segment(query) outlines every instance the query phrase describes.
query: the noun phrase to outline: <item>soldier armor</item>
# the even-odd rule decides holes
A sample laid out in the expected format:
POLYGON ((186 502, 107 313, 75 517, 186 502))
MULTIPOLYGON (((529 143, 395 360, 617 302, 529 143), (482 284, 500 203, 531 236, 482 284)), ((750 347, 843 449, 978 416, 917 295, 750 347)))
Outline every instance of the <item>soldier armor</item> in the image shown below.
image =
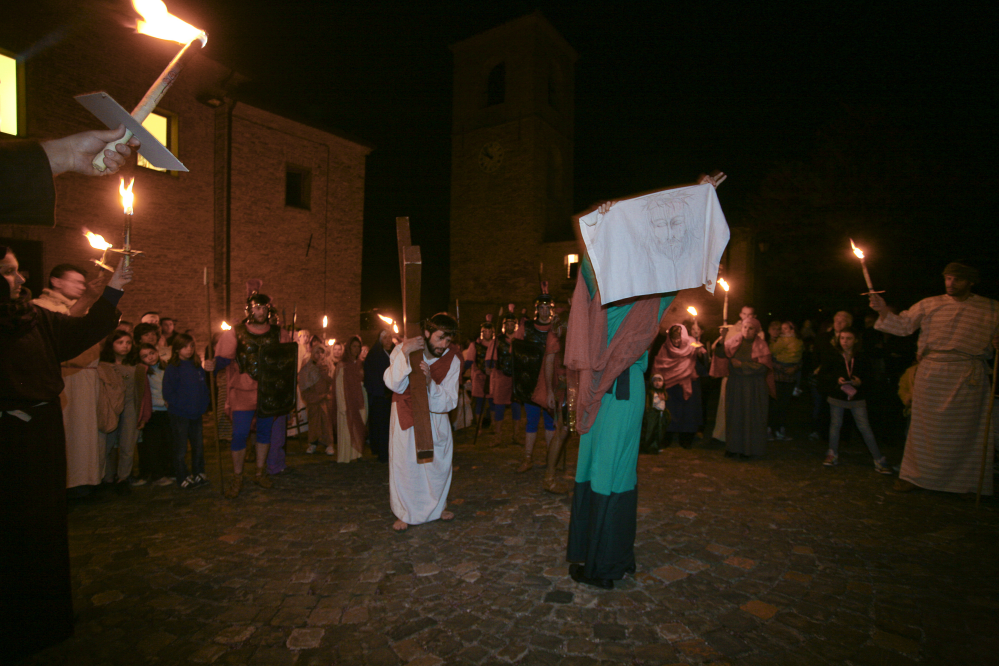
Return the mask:
POLYGON ((513 376, 514 373, 513 358, 510 341, 504 336, 499 336, 496 341, 497 353, 497 358, 496 367, 506 376, 513 376))
POLYGON ((542 367, 546 346, 549 325, 543 325, 546 330, 539 330, 539 324, 533 320, 525 322, 524 333, 524 339, 515 340, 512 344, 514 373, 513 400, 523 403, 531 402, 542 367))
POLYGON ((262 334, 255 334, 249 331, 245 322, 238 324, 235 328, 237 342, 236 353, 236 361, 241 372, 247 374, 255 380, 259 380, 261 366, 260 351, 263 346, 280 343, 280 329, 276 326, 271 326, 267 332, 262 334))
POLYGON ((483 373, 487 373, 486 364, 486 356, 488 349, 488 345, 477 340, 474 342, 475 348, 475 365, 478 370, 483 373))

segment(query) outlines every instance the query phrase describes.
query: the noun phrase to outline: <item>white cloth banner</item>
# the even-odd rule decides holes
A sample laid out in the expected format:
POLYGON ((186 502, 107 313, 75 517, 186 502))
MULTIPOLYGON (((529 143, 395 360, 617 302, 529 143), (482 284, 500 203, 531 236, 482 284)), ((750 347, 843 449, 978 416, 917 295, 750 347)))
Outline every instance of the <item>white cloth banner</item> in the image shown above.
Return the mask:
POLYGON ((595 272, 602 302, 606 304, 637 296, 671 292, 703 285, 713 294, 721 257, 731 235, 713 185, 704 184, 665 190, 615 203, 604 216, 595 211, 580 218, 580 231, 595 272))

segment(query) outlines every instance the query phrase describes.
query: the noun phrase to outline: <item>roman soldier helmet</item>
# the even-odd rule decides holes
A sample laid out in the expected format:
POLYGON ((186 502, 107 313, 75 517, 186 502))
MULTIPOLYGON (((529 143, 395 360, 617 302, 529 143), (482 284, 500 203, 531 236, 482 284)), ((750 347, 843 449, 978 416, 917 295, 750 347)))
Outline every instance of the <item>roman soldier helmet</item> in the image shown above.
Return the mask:
POLYGON ((258 279, 253 279, 246 282, 247 292, 247 297, 245 307, 245 313, 248 320, 252 318, 252 307, 255 305, 268 307, 268 319, 272 316, 276 314, 276 310, 271 301, 270 297, 258 291, 262 286, 262 281, 258 279))
POLYGON ((541 281, 541 292, 535 300, 534 305, 535 312, 534 313, 535 319, 537 319, 539 306, 546 303, 552 310, 554 307, 554 300, 549 293, 549 285, 548 281, 541 281))
POLYGON ((512 324, 513 328, 512 332, 516 332, 519 327, 519 319, 515 312, 515 304, 510 302, 507 306, 506 311, 501 311, 501 317, 500 326, 501 332, 504 332, 508 323, 512 324))
POLYGON ((494 330, 493 318, 493 314, 485 314, 485 320, 480 326, 480 330, 483 329, 494 330))

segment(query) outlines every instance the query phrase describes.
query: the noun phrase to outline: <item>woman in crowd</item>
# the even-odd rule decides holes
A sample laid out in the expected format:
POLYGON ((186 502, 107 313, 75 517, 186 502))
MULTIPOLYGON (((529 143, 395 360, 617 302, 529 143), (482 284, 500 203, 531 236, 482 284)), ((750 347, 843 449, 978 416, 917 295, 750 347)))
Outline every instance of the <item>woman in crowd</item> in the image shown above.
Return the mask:
POLYGON ((844 327, 838 334, 840 353, 839 358, 827 357, 819 372, 819 388, 830 406, 829 449, 823 465, 832 467, 838 464, 839 440, 845 410, 850 410, 857 426, 874 460, 875 471, 882 474, 892 474, 892 469, 879 449, 869 422, 866 402, 867 390, 874 372, 869 359, 857 349, 857 336, 852 328, 844 327))
POLYGON ((141 440, 138 445, 140 467, 144 478, 156 486, 165 486, 173 483, 172 448, 172 440, 166 402, 163 396, 163 381, 166 364, 161 358, 157 347, 150 344, 142 344, 139 349, 139 356, 142 366, 147 368, 146 375, 151 403, 151 416, 141 431, 141 440))
POLYGON ((776 394, 770 351, 765 341, 759 336, 760 322, 754 317, 748 317, 726 337, 723 346, 715 356, 712 371, 712 376, 728 376, 726 391, 726 456, 746 459, 765 455, 769 399, 776 394))
POLYGON ((367 412, 367 400, 363 382, 363 366, 359 360, 362 344, 359 336, 354 336, 349 341, 342 361, 337 364, 334 380, 334 412, 337 416, 337 462, 346 463, 361 457, 365 438, 365 428, 367 412))
POLYGON ((672 438, 672 433, 678 433, 680 445, 684 448, 690 448, 698 430, 703 423, 702 401, 700 376, 704 371, 704 367, 700 360, 704 358, 706 353, 704 346, 697 342, 690 336, 686 327, 678 324, 671 327, 666 340, 662 346, 654 361, 654 371, 662 377, 667 396, 667 408, 670 414, 670 422, 666 428, 667 438, 672 438))
POLYGON ((163 394, 168 406, 169 419, 173 438, 173 453, 175 477, 180 488, 188 488, 209 483, 205 470, 203 443, 202 418, 210 406, 210 390, 205 370, 214 370, 214 361, 207 361, 203 364, 196 352, 193 338, 189 335, 181 333, 175 335, 171 348, 171 358, 163 377, 163 394), (191 467, 189 475, 185 460, 189 441, 191 452, 191 467))
POLYGON ((106 434, 105 445, 106 465, 104 483, 116 483, 115 490, 120 493, 125 493, 129 487, 123 484, 144 485, 146 480, 138 478, 131 480, 131 474, 134 462, 138 432, 151 416, 151 399, 147 401, 145 371, 138 371, 136 366, 138 355, 134 349, 132 336, 124 331, 116 330, 106 339, 100 355, 99 371, 116 374, 124 391, 124 407, 118 418, 117 427, 106 434))
POLYGON ((781 334, 772 340, 769 345, 773 361, 774 375, 776 387, 776 396, 773 413, 770 420, 770 430, 777 440, 791 440, 786 434, 787 413, 796 383, 800 376, 804 346, 803 341, 797 337, 794 323, 789 320, 781 324, 781 334))

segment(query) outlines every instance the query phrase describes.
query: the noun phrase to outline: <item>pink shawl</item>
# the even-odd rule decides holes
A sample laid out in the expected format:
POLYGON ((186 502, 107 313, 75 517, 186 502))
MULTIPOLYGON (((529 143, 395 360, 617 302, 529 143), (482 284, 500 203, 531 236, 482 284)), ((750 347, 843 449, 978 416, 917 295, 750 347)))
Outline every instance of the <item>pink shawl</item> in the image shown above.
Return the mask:
POLYGON ((692 394, 692 381, 697 378, 696 365, 696 358, 698 347, 692 346, 696 341, 688 334, 685 327, 681 325, 681 344, 679 348, 673 346, 668 337, 662 346, 654 361, 654 372, 660 375, 664 380, 663 388, 668 389, 678 384, 682 386, 684 399, 689 399, 692 394))
MULTIPOLYGON (((770 350, 765 340, 758 336, 753 340, 751 356, 753 361, 760 363, 768 368, 766 380, 771 397, 776 397, 776 391, 772 360, 770 350)), ((724 345, 725 355, 724 364, 724 374, 715 375, 715 364, 712 365, 712 376, 728 376, 728 362, 735 354, 743 341, 743 334, 740 326, 737 333, 733 333, 725 338, 724 345)), ((716 356, 720 366, 721 360, 716 356)), ((757 330, 759 326, 757 321, 757 330)))
POLYGON ((620 325, 609 345, 607 341, 607 310, 599 301, 599 293, 591 298, 580 270, 570 310, 565 356, 565 366, 578 375, 579 383, 576 431, 585 435, 595 422, 602 398, 620 374, 634 363, 647 351, 659 330, 659 296, 649 296, 638 298, 620 325))

